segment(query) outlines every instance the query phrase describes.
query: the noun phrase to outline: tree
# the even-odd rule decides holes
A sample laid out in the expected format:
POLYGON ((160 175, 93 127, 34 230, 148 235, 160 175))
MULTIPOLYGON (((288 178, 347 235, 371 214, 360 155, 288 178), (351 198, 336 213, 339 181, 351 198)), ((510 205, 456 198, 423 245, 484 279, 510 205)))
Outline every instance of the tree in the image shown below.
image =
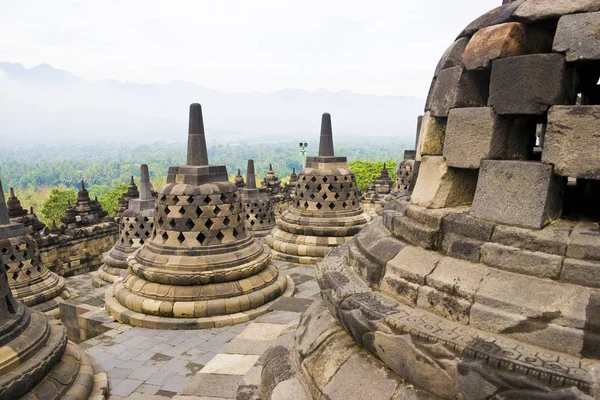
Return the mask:
MULTIPOLYGON (((127 193, 128 185, 129 184, 121 183, 104 193, 98 196, 98 200, 104 210, 108 212, 109 215, 114 215, 115 213, 114 209, 118 204, 118 200, 126 191, 127 193)), ((90 187, 90 193, 92 190, 90 187)))
POLYGON ((51 190, 49 198, 42 204, 41 216, 39 216, 40 220, 48 226, 52 226, 52 220, 56 221, 56 225, 60 225, 60 220, 65 216, 67 207, 69 200, 73 206, 77 198, 77 192, 73 189, 68 189, 64 187, 56 187, 51 190))
MULTIPOLYGON (((373 179, 379 177, 383 168, 384 162, 376 162, 356 160, 349 163, 348 166, 354 172, 358 189, 362 191, 366 190, 373 179)), ((386 167, 392 180, 394 180, 396 175, 396 163, 392 161, 386 161, 386 167)))

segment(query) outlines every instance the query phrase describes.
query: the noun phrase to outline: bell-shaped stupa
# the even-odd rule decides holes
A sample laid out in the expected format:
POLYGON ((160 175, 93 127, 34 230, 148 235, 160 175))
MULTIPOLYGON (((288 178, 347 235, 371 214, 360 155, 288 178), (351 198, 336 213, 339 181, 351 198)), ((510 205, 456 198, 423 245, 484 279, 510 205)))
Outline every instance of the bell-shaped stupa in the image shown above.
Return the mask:
POLYGON ((101 281, 95 280, 93 284, 114 283, 117 278, 125 276, 128 266, 127 258, 144 244, 151 237, 154 226, 154 198, 152 197, 150 183, 148 167, 146 164, 142 164, 140 170, 140 188, 136 197, 128 201, 128 208, 123 211, 119 220, 119 238, 113 247, 107 252, 103 256, 104 263, 98 271, 97 276, 101 281))
MULTIPOLYGON (((342 386, 349 394, 358 368, 364 381, 360 391, 382 399, 395 399, 409 385, 427 399, 600 399, 600 234, 598 205, 600 201, 600 86, 600 1, 517 0, 500 6, 469 24, 441 58, 435 73, 420 130, 416 158, 420 164, 416 184, 410 196, 400 196, 384 209, 382 219, 368 226, 350 242, 331 251, 317 267, 322 299, 303 316, 296 334, 293 359, 315 399, 342 386), (331 348, 351 348, 353 343, 366 350, 334 361, 325 357, 331 348), (324 362, 333 373, 322 374, 324 362), (316 332, 326 332, 315 341, 316 332)), ((269 376, 268 366, 262 376, 269 376)))
POLYGON ((38 311, 47 313, 52 316, 58 317, 59 313, 58 307, 60 303, 69 297, 69 292, 65 287, 65 281, 63 277, 57 275, 46 268, 41 262, 38 245, 28 234, 27 230, 23 224, 12 222, 9 217, 2 186, 0 181, 0 261, 5 266, 9 284, 14 296, 28 306, 38 311))
POLYGON ((348 241, 370 221, 371 217, 362 210, 357 193, 355 174, 348 168, 346 157, 336 157, 334 153, 331 118, 326 112, 322 117, 319 156, 306 157, 306 166, 298 175, 294 200, 288 211, 284 212, 277 222, 277 226, 264 241, 273 249, 273 256, 278 259, 300 263, 313 264, 331 248, 348 241))
POLYGON ((169 168, 167 182, 157 197, 154 218, 154 231, 150 239, 128 259, 130 267, 125 277, 116 281, 114 287, 106 292, 106 306, 111 315, 122 322, 137 326, 166 329, 198 329, 244 322, 266 312, 271 302, 282 295, 293 293, 293 284, 271 261, 270 250, 257 243, 243 223, 244 214, 238 188, 229 182, 226 167, 209 165, 204 130, 201 106, 193 103, 190 108, 187 165, 169 168))
POLYGON ((256 237, 263 237, 269 234, 271 230, 275 227, 275 217, 272 203, 265 188, 257 188, 256 185, 254 165, 254 161, 250 158, 247 165, 247 187, 240 189, 244 214, 244 220, 246 228, 256 237))

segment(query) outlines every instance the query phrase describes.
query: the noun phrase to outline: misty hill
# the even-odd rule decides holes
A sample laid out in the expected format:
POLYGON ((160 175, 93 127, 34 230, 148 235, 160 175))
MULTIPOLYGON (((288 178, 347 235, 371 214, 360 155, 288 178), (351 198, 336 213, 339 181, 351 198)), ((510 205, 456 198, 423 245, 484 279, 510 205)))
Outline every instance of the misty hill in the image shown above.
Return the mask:
POLYGON ((392 136, 402 140, 413 140, 417 117, 422 111, 424 100, 412 97, 363 95, 349 91, 333 92, 322 89, 313 92, 291 89, 270 93, 223 93, 187 82, 140 84, 110 80, 102 81, 86 81, 69 73, 44 64, 28 69, 17 63, 0 63, 0 143, 9 145, 78 143, 85 144, 116 142, 153 142, 158 140, 173 141, 185 140, 187 129, 187 112, 190 102, 200 102, 203 106, 205 123, 209 141, 255 138, 259 140, 302 140, 307 135, 316 136, 319 130, 320 114, 326 111, 332 114, 334 134, 357 137, 392 136))

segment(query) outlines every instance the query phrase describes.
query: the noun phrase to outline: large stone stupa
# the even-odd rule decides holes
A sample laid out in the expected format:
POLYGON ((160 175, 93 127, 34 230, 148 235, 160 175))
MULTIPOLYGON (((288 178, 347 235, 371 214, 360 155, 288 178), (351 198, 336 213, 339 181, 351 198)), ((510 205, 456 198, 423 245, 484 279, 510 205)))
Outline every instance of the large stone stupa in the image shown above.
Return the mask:
POLYGON ((102 285, 103 283, 114 283, 117 278, 124 276, 129 265, 127 259, 130 255, 138 249, 151 237, 154 226, 154 199, 151 193, 148 165, 142 164, 140 170, 140 189, 138 193, 139 197, 128 200, 128 208, 122 212, 119 222, 119 239, 111 249, 103 257, 104 263, 98 271, 97 276, 101 281, 95 280, 94 285, 102 285))
MULTIPOLYGON (((600 230, 599 225, 600 181, 600 1, 517 0, 498 7, 470 24, 442 57, 435 74, 420 133, 417 160, 421 160, 417 181, 410 197, 401 196, 383 211, 382 220, 372 223, 347 244, 337 247, 319 264, 317 273, 322 297, 301 319, 291 356, 313 398, 394 399, 600 399, 600 230), (536 132, 544 133, 537 147, 536 132), (334 353, 328 349, 345 349, 334 353)), ((272 376, 268 359, 262 376, 272 376)))
MULTIPOLYGON (((0 184, 0 359, 0 399, 72 399, 76 400, 91 399, 104 399, 107 392, 108 384, 106 374, 100 371, 93 359, 68 340, 65 328, 57 322, 34 310, 14 298, 11 292, 23 293, 23 287, 15 287, 10 281, 18 280, 20 275, 30 274, 33 280, 44 275, 39 266, 32 266, 29 258, 35 256, 34 243, 25 236, 23 224, 10 223, 2 189, 0 184), (14 263, 22 264, 18 269, 14 263)), ((37 295, 41 301, 46 298, 48 279, 35 282, 43 292, 28 292, 28 301, 37 295)), ((62 290, 62 286, 54 282, 53 286, 62 290)))
POLYGON ((9 284, 14 296, 28 306, 38 311, 47 313, 54 317, 58 317, 59 312, 58 305, 70 296, 69 292, 66 288, 64 278, 48 270, 41 262, 38 245, 28 234, 28 231, 23 224, 10 221, 2 186, 0 181, 0 260, 5 266, 9 284))
POLYGON ((165 329, 194 329, 228 325, 246 321, 266 312, 270 303, 280 296, 293 294, 293 283, 272 263, 269 249, 257 243, 244 225, 244 214, 237 186, 229 182, 226 167, 209 165, 206 146, 201 106, 193 103, 190 108, 187 165, 169 168, 167 182, 157 197, 154 218, 154 231, 151 238, 128 259, 130 267, 125 277, 117 281, 106 293, 106 306, 111 315, 120 321, 136 326, 165 329))
POLYGON ((246 228, 256 237, 263 237, 269 234, 271 230, 275 227, 275 217, 272 203, 266 188, 257 188, 256 185, 254 165, 254 161, 249 158, 247 166, 247 185, 243 188, 239 189, 242 201, 244 212, 244 220, 246 228))
POLYGON ((264 241, 272 248, 274 257, 281 260, 306 264, 313 264, 330 249, 349 240, 370 222, 371 217, 362 211, 357 193, 355 174, 348 168, 346 157, 338 157, 334 155, 331 118, 326 112, 322 117, 319 156, 306 157, 306 166, 298 175, 293 204, 277 221, 277 226, 264 241))

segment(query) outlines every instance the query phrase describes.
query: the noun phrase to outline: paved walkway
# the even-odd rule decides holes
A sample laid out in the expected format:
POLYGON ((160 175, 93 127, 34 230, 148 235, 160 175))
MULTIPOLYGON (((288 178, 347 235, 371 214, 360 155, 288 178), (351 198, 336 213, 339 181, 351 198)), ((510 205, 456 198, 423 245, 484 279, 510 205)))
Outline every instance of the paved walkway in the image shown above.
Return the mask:
MULTIPOLYGON (((130 399, 141 400, 166 400, 232 399, 247 400, 256 398, 262 369, 260 356, 274 343, 290 342, 301 314, 320 293, 315 277, 315 267, 277 262, 279 268, 290 276, 296 284, 296 295, 292 298, 281 298, 272 305, 269 312, 255 320, 234 326, 201 330, 170 331, 135 328, 122 324, 117 328, 84 342, 79 345, 95 358, 107 372, 110 388, 110 400, 130 399)), ((70 287, 77 287, 74 297, 87 303, 96 302, 104 289, 89 289, 92 278, 88 275, 68 278, 70 287)))

